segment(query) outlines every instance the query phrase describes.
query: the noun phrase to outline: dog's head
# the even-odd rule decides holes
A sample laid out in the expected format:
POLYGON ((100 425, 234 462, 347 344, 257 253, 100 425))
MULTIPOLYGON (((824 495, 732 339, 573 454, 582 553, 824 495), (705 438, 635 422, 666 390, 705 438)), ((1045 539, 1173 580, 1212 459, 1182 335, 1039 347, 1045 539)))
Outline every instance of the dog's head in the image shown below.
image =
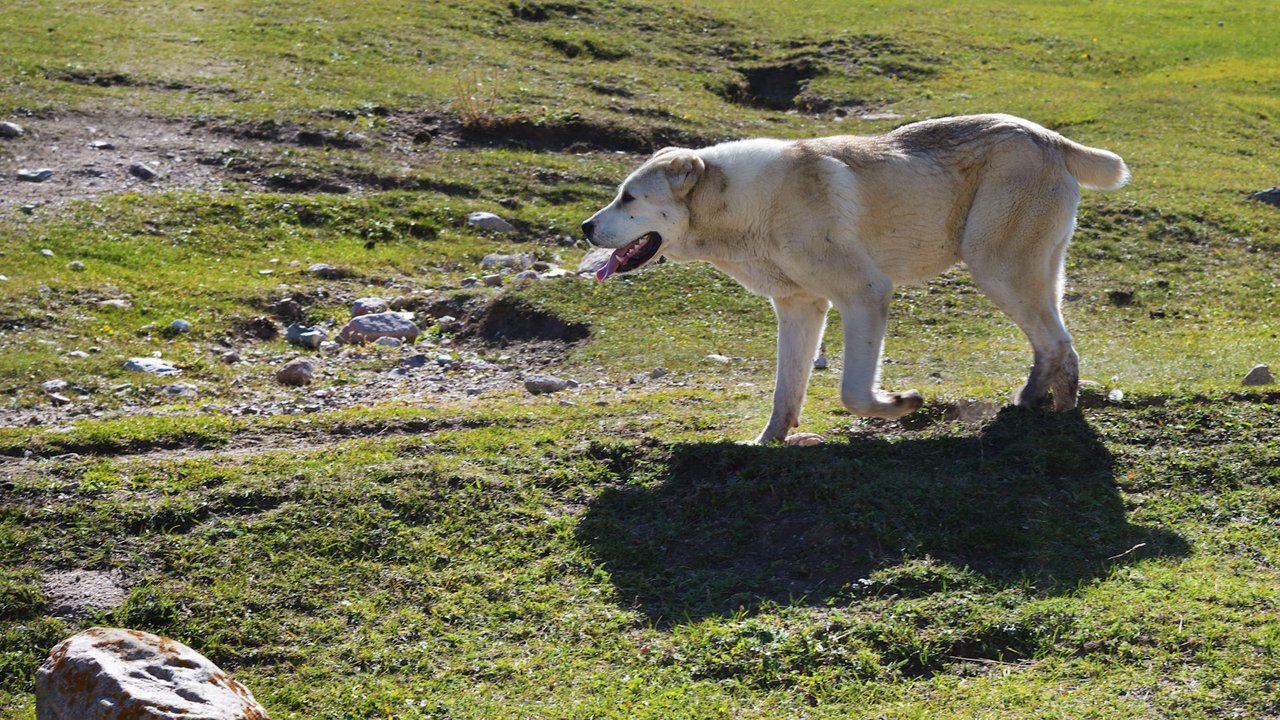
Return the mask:
POLYGON ((689 194, 705 171, 704 161, 691 149, 667 148, 655 154, 622 183, 614 200, 582 224, 585 236, 593 245, 615 249, 607 264, 597 272, 597 278, 602 281, 616 272, 627 272, 636 270, 670 251, 677 255, 689 227, 689 194))

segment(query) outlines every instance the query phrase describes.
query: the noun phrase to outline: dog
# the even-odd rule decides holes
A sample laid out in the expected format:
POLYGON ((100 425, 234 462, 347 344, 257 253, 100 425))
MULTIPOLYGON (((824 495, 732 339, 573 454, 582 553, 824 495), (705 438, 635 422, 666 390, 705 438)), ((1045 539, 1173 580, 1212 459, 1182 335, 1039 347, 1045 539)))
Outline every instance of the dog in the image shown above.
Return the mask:
POLYGON ((905 125, 880 136, 839 136, 800 140, 752 139, 729 142, 702 149, 668 148, 658 151, 622 182, 614 199, 581 225, 590 244, 615 250, 596 276, 599 280, 638 269, 659 259, 709 262, 754 293, 769 298, 777 316, 777 365, 772 414, 756 442, 782 441, 797 425, 828 311, 834 305, 841 317, 846 350, 839 394, 843 405, 854 414, 894 420, 922 407, 923 397, 918 391, 886 392, 879 387, 880 362, 889 306, 894 286, 921 282, 963 261, 977 286, 1025 332, 1035 354, 1030 376, 1014 396, 1015 405, 1037 405, 1051 393, 1054 410, 1064 411, 1076 406, 1079 382, 1078 357, 1061 313, 1065 253, 1074 228, 1081 187, 1114 190, 1128 182, 1129 170, 1118 154, 1078 144, 1033 122, 1008 115, 977 115, 926 120, 905 125))

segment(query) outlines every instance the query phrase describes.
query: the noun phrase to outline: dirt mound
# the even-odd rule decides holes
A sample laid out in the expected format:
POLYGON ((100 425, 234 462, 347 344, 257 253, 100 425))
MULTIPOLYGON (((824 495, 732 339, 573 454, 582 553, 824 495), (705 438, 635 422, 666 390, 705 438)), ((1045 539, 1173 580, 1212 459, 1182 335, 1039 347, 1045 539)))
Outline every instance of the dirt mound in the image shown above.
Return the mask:
POLYGON ((502 296, 490 300, 480 296, 467 296, 463 295, 437 301, 427 308, 427 314, 438 318, 447 316, 456 318, 455 336, 462 340, 471 340, 504 347, 519 344, 558 344, 564 346, 575 344, 591 336, 589 325, 566 320, 548 311, 536 308, 523 300, 502 296))

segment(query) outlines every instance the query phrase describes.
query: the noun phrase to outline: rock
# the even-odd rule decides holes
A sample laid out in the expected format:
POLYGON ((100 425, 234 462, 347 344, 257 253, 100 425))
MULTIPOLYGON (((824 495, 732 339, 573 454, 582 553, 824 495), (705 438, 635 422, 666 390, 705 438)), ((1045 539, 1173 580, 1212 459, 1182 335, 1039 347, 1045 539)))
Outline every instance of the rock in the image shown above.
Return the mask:
POLYGON ((666 376, 668 372, 665 368, 657 367, 648 374, 650 379, 659 379, 666 376))
POLYGON ((860 114, 858 118, 865 121, 896 120, 903 118, 903 115, 891 112, 870 112, 860 114))
POLYGON ((491 287, 501 287, 503 284, 503 277, 499 274, 489 274, 481 278, 482 283, 486 286, 491 287))
POLYGON ((513 279, 514 282, 528 282, 541 280, 541 277, 537 271, 531 270, 525 270, 516 274, 513 279))
POLYGON ((241 357, 236 351, 228 351, 221 356, 221 360, 225 363, 229 365, 240 363, 241 357))
POLYGON ((825 442, 825 436, 815 433, 796 433, 786 437, 783 441, 784 445, 792 447, 807 447, 819 445, 825 442))
POLYGON ((533 375, 525 378, 524 385, 526 390, 532 394, 537 395, 558 392, 570 387, 568 381, 554 376, 544 375, 533 375))
POLYGON ((576 273, 571 272, 563 268, 555 267, 541 275, 541 279, 545 280, 561 278, 574 278, 578 277, 576 273))
POLYGON ((389 301, 388 306, 391 310, 400 311, 408 310, 412 309, 415 304, 413 298, 402 296, 397 296, 389 301))
POLYGON ((413 369, 426 366, 430 359, 427 355, 420 353, 403 358, 400 362, 401 367, 413 369))
POLYGON ((159 177, 156 170, 143 163, 134 163, 128 166, 128 174, 145 181, 149 181, 159 177))
POLYGON ((182 643, 152 634, 130 629, 93 627, 73 636, 54 647, 35 675, 36 720, 117 720, 128 717, 168 720, 199 718, 203 720, 268 720, 268 714, 248 690, 203 656, 182 643))
POLYGON ((47 257, 54 257, 55 253, 51 249, 47 248, 40 249, 40 255, 47 257))
POLYGON ((99 150, 112 150, 116 149, 114 144, 109 141, 103 140, 97 140, 89 143, 89 145, 92 149, 99 150))
POLYGON ((355 300, 352 307, 352 312, 353 316, 359 316, 371 314, 383 313, 388 311, 388 305, 385 299, 376 297, 366 297, 355 300))
POLYGON ((826 350, 825 343, 821 343, 818 354, 813 363, 813 369, 818 370, 826 370, 829 366, 829 361, 826 355, 826 350))
POLYGON ((486 269, 495 270, 505 268, 517 271, 529 269, 534 262, 532 256, 523 253, 515 254, 505 254, 493 253, 485 256, 481 262, 481 267, 486 269))
POLYGON ((299 357, 289 361, 276 372, 275 379, 282 384, 294 386, 310 385, 314 379, 315 366, 311 360, 299 357))
POLYGON ((476 277, 468 277, 463 279, 461 283, 461 287, 465 289, 470 288, 478 287, 481 283, 480 279, 476 277))
POLYGON ((53 169, 47 168, 30 169, 25 168, 17 170, 16 179, 20 181, 39 183, 50 179, 55 173, 53 169))
POLYGON ((1251 369, 1241 383, 1246 386, 1255 386, 1268 385, 1274 383, 1275 379, 1268 366, 1260 364, 1251 369))
POLYGON ((197 387, 189 383, 184 383, 183 382, 166 385, 161 389, 167 394, 175 397, 192 398, 197 397, 199 393, 197 387))
POLYGON ((372 342, 382 337, 395 337, 411 342, 417 339, 420 333, 419 328, 402 313, 392 312, 384 312, 355 317, 344 326, 337 337, 338 342, 357 343, 372 342))
POLYGON ((285 298, 274 303, 268 308, 272 315, 284 322, 295 322, 302 319, 304 311, 303 306, 297 301, 291 298, 285 298))
POLYGON ((315 263, 308 267, 307 272, 320 278, 332 280, 341 279, 347 276, 346 272, 332 265, 324 263, 315 263))
POLYGON ((1274 187, 1260 191, 1250 194, 1251 199, 1263 202, 1275 206, 1280 207, 1280 187, 1274 187))
POLYGON ((732 362, 732 358, 731 357, 719 354, 712 354, 705 356, 705 359, 714 362, 722 364, 728 364, 732 362))
POLYGON ((0 122, 0 138, 12 138, 19 137, 25 134, 25 129, 19 124, 9 121, 0 122))
POLYGON ((75 350, 67 353, 68 357, 79 359, 83 359, 88 357, 88 353, 84 351, 80 350, 75 350))
POLYGON ((123 366, 125 370, 146 373, 159 376, 171 376, 180 374, 181 370, 174 366, 169 362, 160 358, 146 357, 137 357, 126 360, 123 366))
POLYGON ((184 319, 175 319, 170 325, 169 327, 172 332, 179 334, 189 332, 192 328, 192 324, 188 321, 184 319))
POLYGON ((578 265, 577 272, 582 273, 595 273, 606 265, 609 259, 613 255, 613 250, 608 248, 594 248, 587 252, 578 265))
POLYGON ((296 323, 288 325, 285 334, 286 341, 292 344, 314 349, 319 349, 321 345, 327 338, 327 332, 320 327, 308 327, 296 323))
POLYGON ((41 385, 42 389, 48 393, 54 393, 64 391, 69 387, 69 383, 65 380, 61 379, 54 379, 42 383, 41 385))
POLYGON ((403 345, 403 340, 397 337, 381 337, 375 340, 373 344, 378 346, 394 348, 399 347, 403 345))
POLYGON ((46 394, 54 405, 68 405, 72 403, 72 400, 64 395, 55 392, 46 394))
POLYGON ((122 310, 131 308, 131 301, 124 299, 107 299, 96 302, 96 305, 101 308, 114 309, 122 310))
POLYGON ((333 353, 338 351, 340 347, 340 344, 334 341, 327 340, 320 343, 319 350, 323 353, 333 353))
POLYGON ((492 232, 513 233, 518 230, 510 223, 496 214, 480 211, 469 214, 467 218, 467 224, 472 226, 480 230, 492 232))
POLYGON ((66 269, 76 272, 83 272, 86 268, 85 264, 82 261, 76 260, 70 262, 66 264, 66 269))

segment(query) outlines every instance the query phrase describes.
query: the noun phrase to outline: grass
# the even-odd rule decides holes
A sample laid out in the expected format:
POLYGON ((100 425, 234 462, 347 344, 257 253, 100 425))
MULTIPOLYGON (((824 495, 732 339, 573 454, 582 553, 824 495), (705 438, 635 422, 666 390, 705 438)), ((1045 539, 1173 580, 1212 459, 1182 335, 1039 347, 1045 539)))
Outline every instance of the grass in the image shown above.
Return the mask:
MULTIPOLYGON (((17 419, 0 427, 0 716, 34 718, 33 674, 53 643, 95 622, 160 632, 192 645, 247 684, 276 718, 1272 717, 1280 714, 1277 393, 1238 384, 1254 363, 1276 363, 1277 212, 1247 195, 1271 185, 1280 84, 1275 23, 1256 3, 812 3, 448 2, 144 4, 16 1, 0 11, 0 114, 37 130, 46 118, 151 115, 271 141, 217 154, 221 164, 242 168, 217 191, 119 195, 0 215, 0 406, 17 419), (1025 340, 957 268, 923 287, 899 289, 886 348, 885 386, 922 389, 931 402, 903 424, 853 419, 838 406, 836 372, 816 373, 803 425, 830 438, 817 448, 741 447, 766 419, 774 335, 768 305, 705 266, 665 267, 602 284, 570 280, 463 293, 458 287, 487 253, 516 251, 572 267, 585 248, 564 240, 650 148, 733 137, 879 131, 910 119, 987 110, 1020 114, 1126 157, 1136 177, 1123 192, 1086 195, 1068 265, 1067 315, 1088 381, 1080 412, 1005 409, 975 422, 955 419, 963 403, 1001 404, 1029 365, 1025 340), (246 341, 237 328, 285 296, 304 299, 304 322, 341 324, 354 297, 405 295, 420 310, 440 298, 500 296, 592 330, 588 341, 536 356, 494 347, 483 355, 510 368, 536 362, 584 384, 570 393, 536 397, 501 389, 464 400, 432 395, 299 414, 231 415, 229 405, 284 403, 375 387, 398 363, 397 353, 358 358, 302 392, 275 387, 269 369, 295 351, 282 341, 246 341), (51 617, 43 575, 81 569, 118 571, 126 581, 125 603, 81 619, 51 617), (124 358, 160 352, 201 394, 183 401, 120 368, 124 358), (288 140, 297 129, 362 133, 358 147, 301 147, 288 140), (474 210, 498 211, 521 228, 515 240, 476 232, 464 220, 474 210), (52 413, 40 382, 65 377, 81 416, 52 413), (359 193, 263 192, 258 175, 287 190, 330 182, 382 189, 359 193), (304 272, 315 261, 343 267, 348 277, 330 282, 304 272), (234 345, 251 361, 227 366, 220 355, 234 345), (164 331, 179 316, 195 326, 184 336, 164 331)), ((418 350, 451 350, 438 328, 418 350)), ((442 384, 467 383, 465 370, 441 370, 442 384)), ((838 361, 841 336, 832 322, 828 350, 838 361)))

